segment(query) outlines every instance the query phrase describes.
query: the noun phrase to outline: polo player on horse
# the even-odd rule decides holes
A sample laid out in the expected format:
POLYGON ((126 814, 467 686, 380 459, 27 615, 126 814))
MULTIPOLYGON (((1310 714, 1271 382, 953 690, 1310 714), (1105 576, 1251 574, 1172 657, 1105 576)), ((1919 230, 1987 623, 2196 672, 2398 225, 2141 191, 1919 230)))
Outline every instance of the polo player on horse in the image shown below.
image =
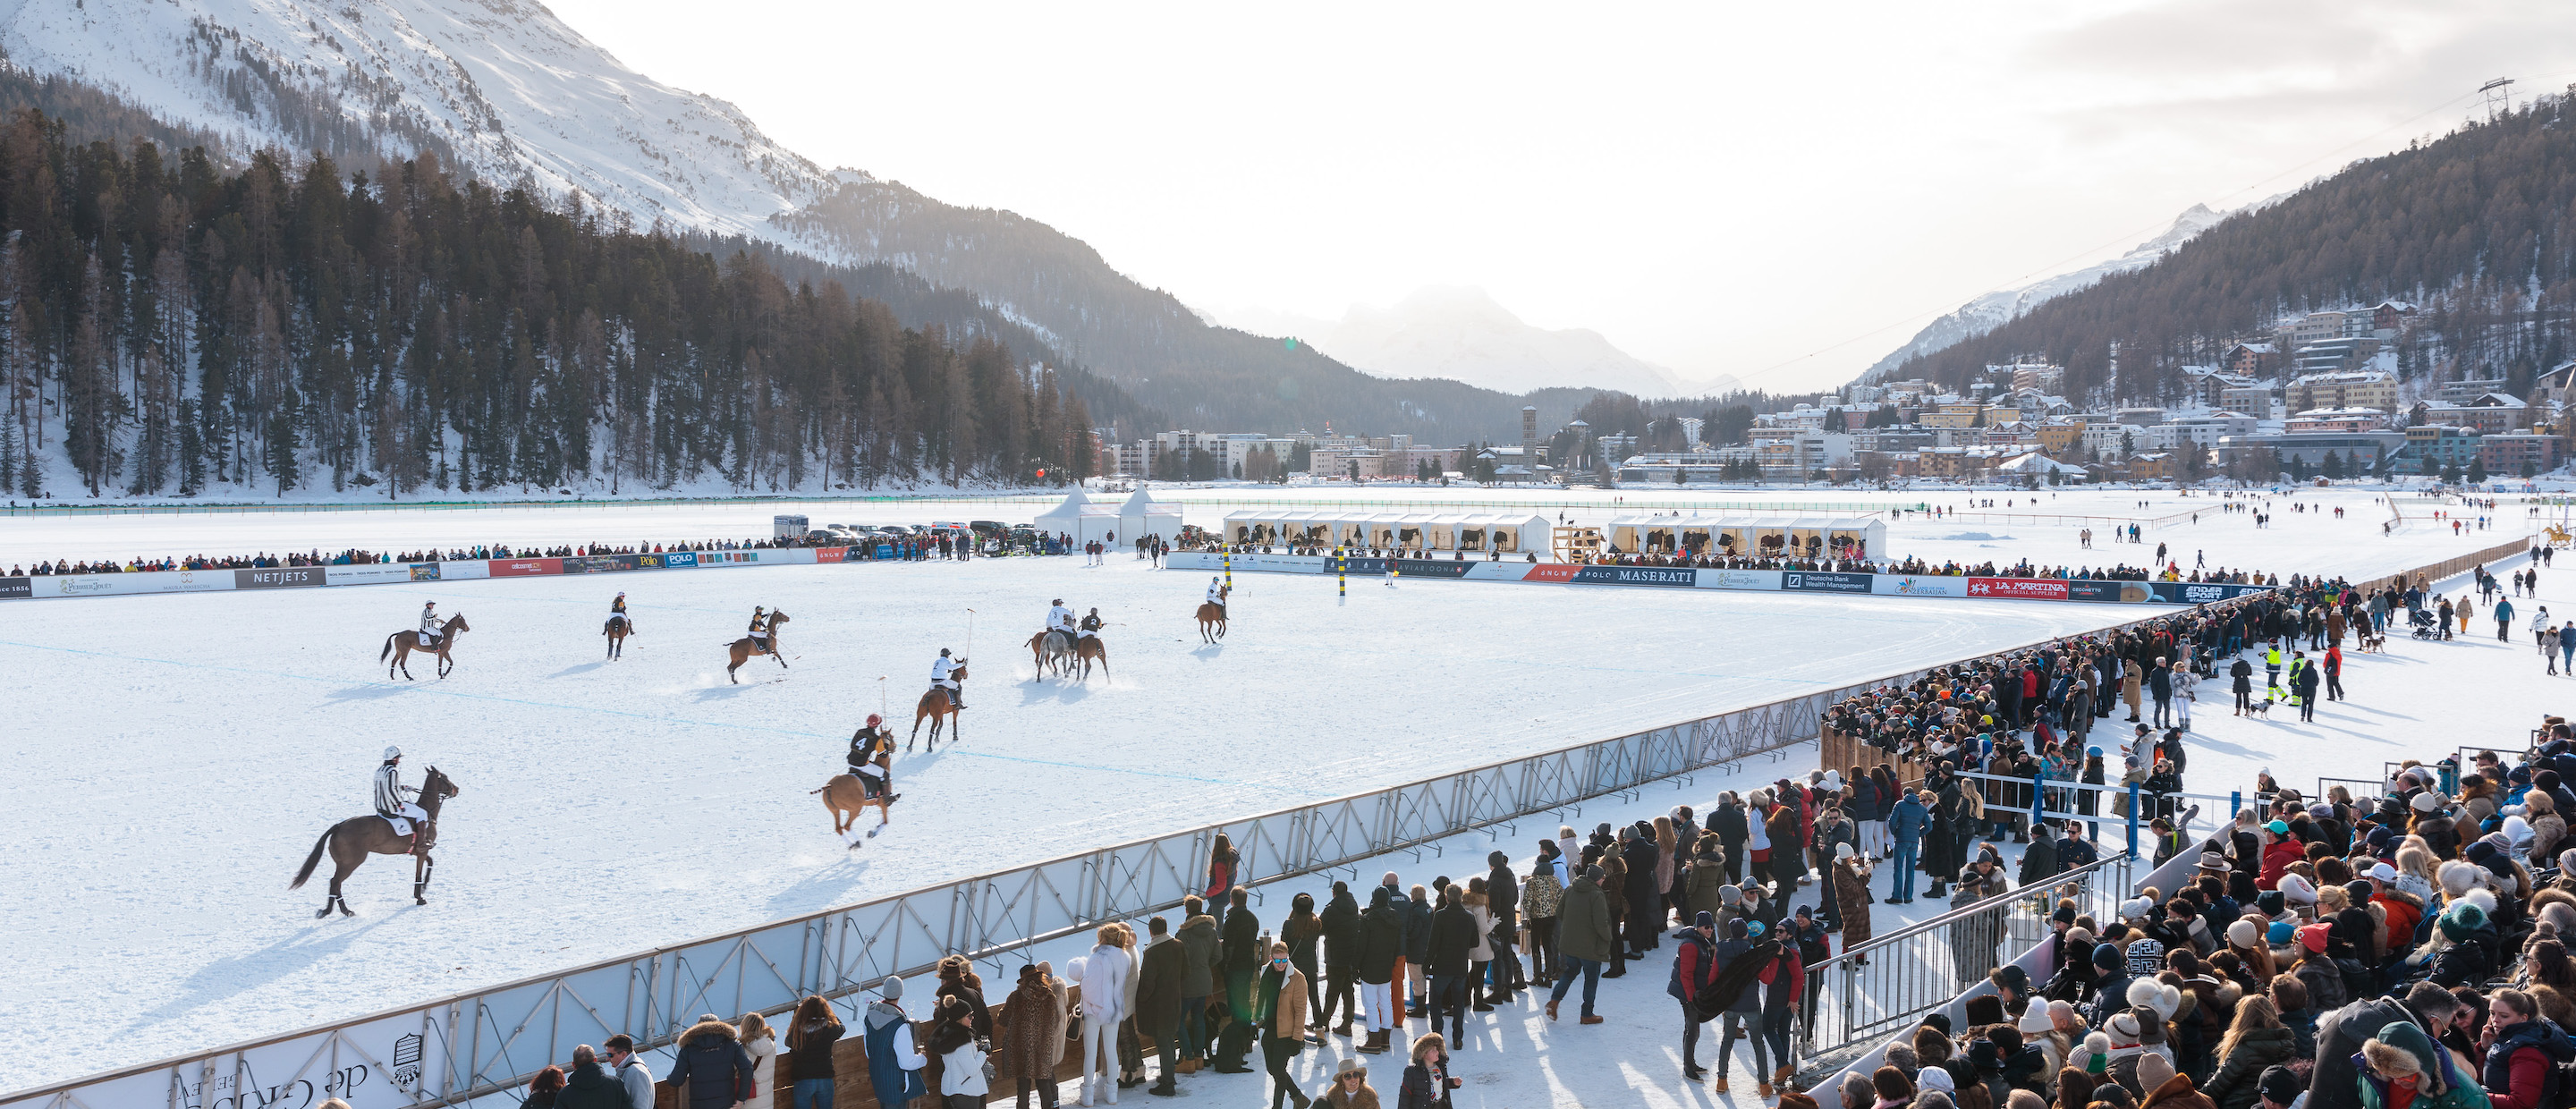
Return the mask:
POLYGON ((889 795, 891 791, 890 771, 877 765, 878 757, 891 751, 891 735, 881 728, 882 718, 879 714, 869 714, 863 727, 853 734, 847 756, 848 772, 861 783, 863 796, 870 799, 889 795))
POLYGON ((954 671, 963 667, 966 661, 962 659, 952 659, 950 650, 942 647, 938 658, 933 662, 931 686, 945 691, 953 707, 962 711, 962 690, 958 682, 951 676, 954 671))
MULTIPOLYGON (((388 746, 384 751, 384 759, 374 777, 374 804, 377 815, 387 820, 397 835, 410 837, 414 832, 414 822, 426 821, 426 813, 417 805, 406 799, 406 795, 416 794, 418 789, 401 784, 399 763, 403 755, 398 746, 388 746)), ((418 852, 424 845, 415 840, 414 853, 418 852)))
POLYGON ((770 633, 770 621, 766 615, 764 606, 756 606, 748 627, 748 635, 756 654, 774 653, 770 633))
POLYGON ((425 649, 433 647, 442 631, 441 622, 435 610, 435 600, 425 602, 421 615, 418 633, 420 646, 425 649))

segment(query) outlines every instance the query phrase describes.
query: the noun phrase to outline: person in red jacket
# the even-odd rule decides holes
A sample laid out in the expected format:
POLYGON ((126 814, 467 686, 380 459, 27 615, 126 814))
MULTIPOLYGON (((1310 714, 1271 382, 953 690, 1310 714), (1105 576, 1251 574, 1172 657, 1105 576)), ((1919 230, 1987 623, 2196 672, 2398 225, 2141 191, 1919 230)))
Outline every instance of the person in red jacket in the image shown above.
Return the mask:
POLYGON ((2400 874, 2386 861, 2375 865, 2367 876, 2374 890, 2370 902, 2382 907, 2386 919, 2389 951, 2381 952, 2382 960, 2390 960, 2405 952, 2423 915, 2424 903, 2420 898, 2392 887, 2400 874))
POLYGON ((1713 985, 1721 968, 1714 949, 1715 917, 1710 911, 1701 911, 1695 917, 1694 926, 1681 934, 1682 942, 1675 958, 1672 981, 1667 990, 1680 1002, 1684 1024, 1684 1067, 1686 1078, 1694 1082, 1702 1081, 1706 1072, 1695 1059, 1703 1021, 1696 1006, 1697 994, 1713 985))
POLYGON ((2541 1019, 2535 999, 2520 989, 2503 989, 2490 995, 2489 1022, 2477 1041, 2484 1056, 2481 1065, 2481 1079, 2494 1109, 2540 1109, 2547 1104, 2564 1104, 2557 1068, 2576 1057, 2576 1044, 2552 1022, 2541 1019))
POLYGON ((2290 835, 2287 822, 2275 820, 2263 826, 2265 845, 2262 849, 2260 867, 2256 886, 2262 890, 2274 890, 2287 866, 2304 858, 2304 851, 2298 840, 2290 835))
POLYGON ((1772 1083, 1775 1088, 1785 1090, 1796 1069, 1792 1054, 1792 1026, 1794 1015, 1798 1012, 1806 976, 1799 939, 1793 935, 1785 935, 1778 956, 1761 971, 1759 978, 1762 987, 1761 1032, 1770 1045, 1775 1072, 1772 1083))

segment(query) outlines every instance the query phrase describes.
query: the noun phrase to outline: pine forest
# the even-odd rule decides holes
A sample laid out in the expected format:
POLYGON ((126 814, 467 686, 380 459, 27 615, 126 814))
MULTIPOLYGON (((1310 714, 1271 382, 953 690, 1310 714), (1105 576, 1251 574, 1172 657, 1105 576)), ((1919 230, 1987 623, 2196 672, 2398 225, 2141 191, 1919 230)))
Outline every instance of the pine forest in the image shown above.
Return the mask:
POLYGON ((0 488, 31 498, 68 479, 88 495, 188 496, 225 488, 263 497, 322 487, 400 498, 499 490, 719 488, 729 492, 822 492, 911 484, 1060 483, 1085 477, 1096 462, 1084 392, 1117 387, 1015 355, 1003 340, 932 324, 907 329, 886 304, 852 296, 834 281, 789 283, 757 252, 714 253, 519 189, 451 179, 432 153, 353 174, 320 155, 301 161, 263 152, 230 172, 201 149, 68 142, 61 122, 24 110, 0 129, 0 270, 0 488))

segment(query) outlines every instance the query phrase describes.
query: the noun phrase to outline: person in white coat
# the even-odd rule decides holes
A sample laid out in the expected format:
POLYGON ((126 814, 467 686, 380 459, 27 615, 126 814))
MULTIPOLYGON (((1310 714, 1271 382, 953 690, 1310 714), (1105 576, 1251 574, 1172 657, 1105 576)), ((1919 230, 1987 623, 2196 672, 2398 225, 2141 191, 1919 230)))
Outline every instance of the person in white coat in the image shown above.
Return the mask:
POLYGON ((1133 962, 1125 948, 1116 925, 1102 925, 1096 934, 1096 945, 1087 954, 1072 979, 1081 992, 1080 1072, 1080 1105, 1092 1106, 1096 1094, 1109 1104, 1117 1103, 1118 1030, 1129 1005, 1128 982, 1134 975, 1133 962))
POLYGON ((1076 617, 1070 608, 1065 605, 1061 598, 1053 600, 1045 620, 1045 630, 1063 632, 1069 641, 1077 635, 1076 617))
MULTIPOLYGON (((737 1021, 738 1040, 752 1060, 757 1102, 767 1103, 770 1099, 775 1059, 779 1051, 775 1034, 762 1016, 756 1012, 747 1012, 737 1021)), ((752 1109, 755 1100, 748 1099, 736 1102, 736 1109, 752 1109)))
POLYGON ((954 707, 962 711, 962 689, 959 682, 953 677, 954 672, 965 665, 965 659, 952 659, 950 650, 942 647, 939 657, 934 662, 932 670, 932 686, 946 691, 954 707))
POLYGON ((1206 602, 1218 607, 1221 613, 1226 609, 1226 593, 1221 577, 1212 576, 1211 583, 1206 592, 1206 602))

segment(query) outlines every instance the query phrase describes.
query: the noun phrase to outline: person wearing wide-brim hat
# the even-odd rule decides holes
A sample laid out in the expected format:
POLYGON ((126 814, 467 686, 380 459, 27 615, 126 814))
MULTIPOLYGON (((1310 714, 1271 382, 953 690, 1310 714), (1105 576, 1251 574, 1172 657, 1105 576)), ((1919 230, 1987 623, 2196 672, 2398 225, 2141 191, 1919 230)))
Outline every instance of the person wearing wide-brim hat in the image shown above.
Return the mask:
POLYGON ((1360 1059, 1346 1058, 1340 1062, 1331 1081, 1315 1100, 1321 1104, 1338 1109, 1380 1109, 1379 1094, 1366 1082, 1367 1069, 1360 1059))

